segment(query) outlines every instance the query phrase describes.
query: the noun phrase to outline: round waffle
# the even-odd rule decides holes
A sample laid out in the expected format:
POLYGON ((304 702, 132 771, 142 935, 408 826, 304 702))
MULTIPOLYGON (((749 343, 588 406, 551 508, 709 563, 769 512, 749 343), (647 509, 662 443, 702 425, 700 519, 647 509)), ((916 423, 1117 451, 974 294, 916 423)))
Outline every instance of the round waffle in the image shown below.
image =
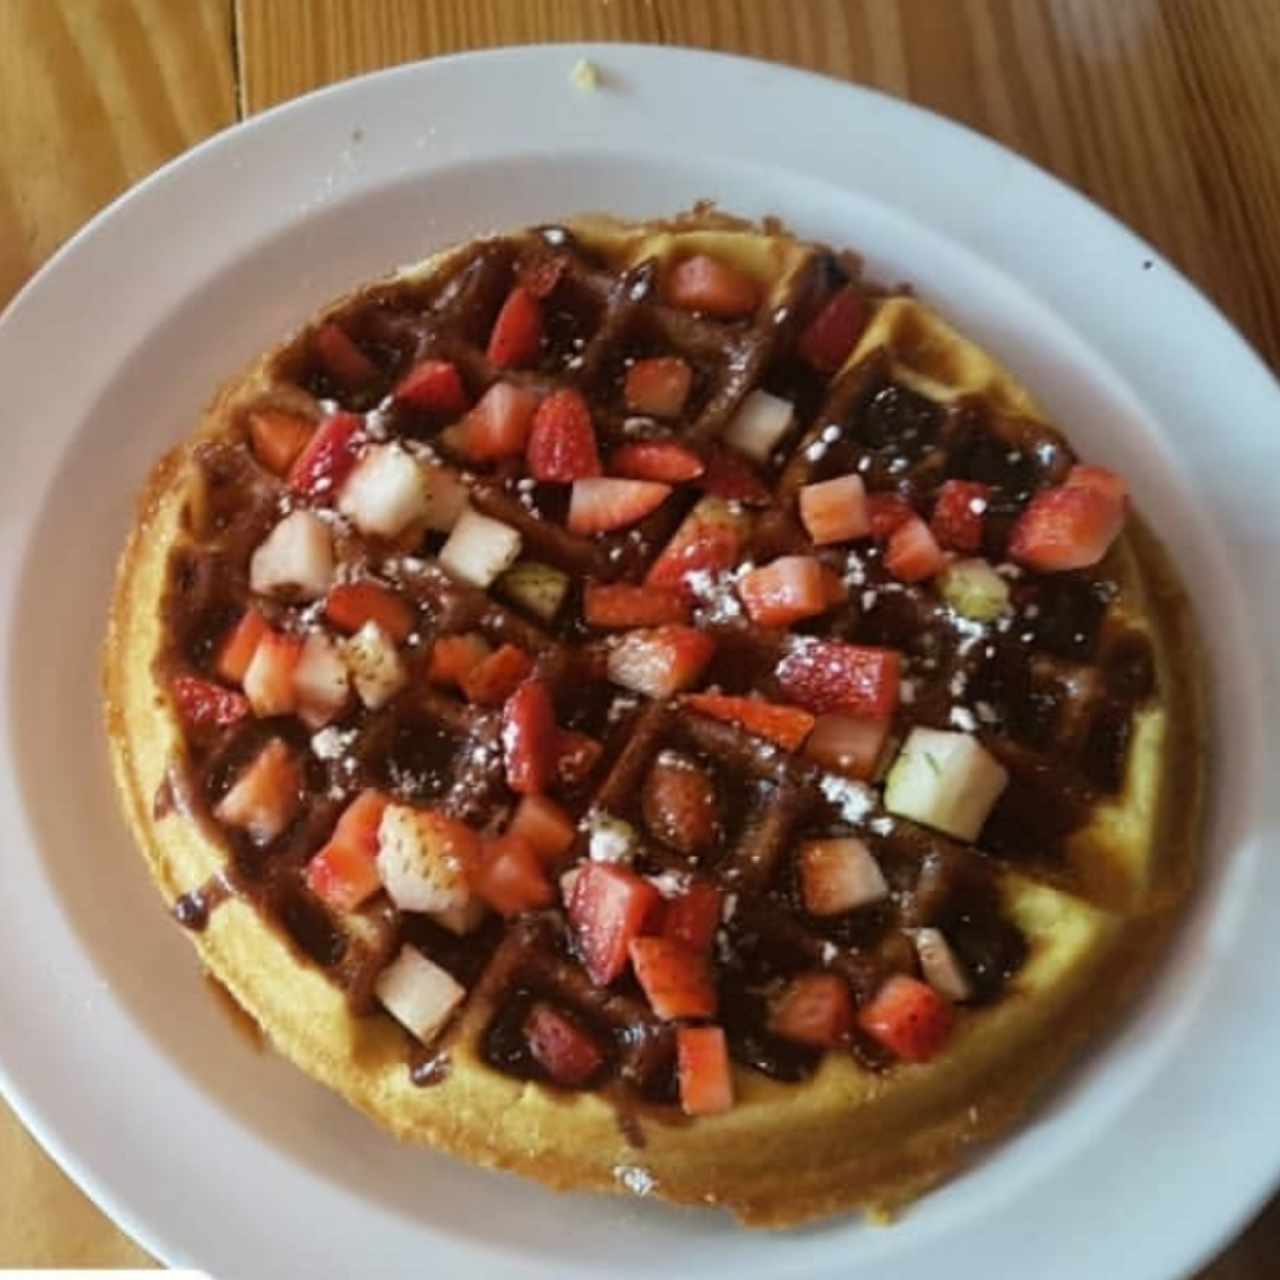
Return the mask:
POLYGON ((107 647, 108 723, 120 798, 156 880, 207 965, 285 1054, 396 1133, 553 1184, 726 1206, 747 1224, 781 1226, 856 1207, 889 1213, 956 1168, 973 1145, 1005 1130, 1066 1061, 1114 1015, 1149 966, 1192 884, 1202 787, 1202 674, 1186 604, 1162 551, 1137 518, 1084 554, 1060 494, 1091 478, 1118 504, 1116 476, 1084 467, 1012 376, 910 294, 865 282, 855 257, 702 209, 668 223, 627 224, 599 216, 459 246, 341 300, 223 389, 196 434, 156 467, 121 565, 107 647), (887 990, 924 1002, 887 1011, 887 990))

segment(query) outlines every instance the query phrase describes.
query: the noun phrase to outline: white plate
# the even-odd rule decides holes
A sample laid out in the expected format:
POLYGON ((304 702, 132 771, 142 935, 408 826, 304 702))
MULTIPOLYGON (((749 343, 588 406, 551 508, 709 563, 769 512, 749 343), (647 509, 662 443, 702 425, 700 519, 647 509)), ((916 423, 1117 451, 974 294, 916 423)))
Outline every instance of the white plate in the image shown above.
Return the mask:
POLYGON ((0 322, 5 462, 0 474, 0 597, 7 735, 0 752, 0 857, 7 908, 0 936, 0 1058, 6 1095, 53 1154, 122 1225, 162 1258, 224 1274, 382 1273, 517 1276, 657 1275, 974 1277, 1028 1272, 1043 1280, 1105 1275, 1161 1280, 1186 1272, 1242 1224, 1280 1170, 1274 1063, 1280 1059, 1277 691, 1268 652, 1280 628, 1275 487, 1280 468, 1279 394, 1267 371, 1223 319, 1149 248, 1066 188, 978 136, 888 98, 770 65, 686 51, 602 45, 508 50, 406 67, 315 94, 218 137, 151 178, 95 221, 38 276, 0 322), (800 232, 866 250, 877 275, 908 280, 1016 369, 1089 456, 1121 469, 1179 560, 1204 618, 1216 676, 1215 799, 1207 879, 1192 921, 1135 1018, 1084 1064, 1027 1127, 888 1231, 846 1221, 788 1236, 745 1235, 720 1217, 607 1198, 569 1198, 394 1143, 282 1061, 250 1049, 205 990, 185 939, 163 914, 114 808, 98 711, 98 648, 112 568, 141 478, 156 454, 185 435, 211 391, 247 359, 341 289, 458 238, 594 207, 639 215, 671 212, 705 195, 745 214, 779 213, 800 232), (598 93, 572 89, 568 71, 584 51, 604 70, 598 93))

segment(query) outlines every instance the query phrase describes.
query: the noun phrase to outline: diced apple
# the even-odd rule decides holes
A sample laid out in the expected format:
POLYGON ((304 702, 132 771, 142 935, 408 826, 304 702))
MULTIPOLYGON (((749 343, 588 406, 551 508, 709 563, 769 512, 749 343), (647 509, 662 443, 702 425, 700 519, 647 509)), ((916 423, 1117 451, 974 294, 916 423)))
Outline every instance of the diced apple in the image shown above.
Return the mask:
POLYGON ((428 959, 415 948, 405 944, 397 957, 379 976, 375 988, 379 1000, 395 1018, 423 1043, 432 1041, 467 994, 465 989, 445 970, 428 959))
POLYGON ((837 915, 885 899, 890 892, 879 865, 864 841, 855 837, 842 837, 808 842, 803 846, 800 856, 800 876, 802 896, 807 910, 815 916, 837 915))
POLYGON ((282 740, 273 737, 259 752, 215 808, 215 816, 222 822, 245 831, 256 844, 265 845, 282 832, 291 822, 301 803, 301 776, 291 753, 282 740))
POLYGON ((460 823, 434 812, 419 810, 403 804, 390 804, 384 810, 378 830, 377 868, 383 884, 395 905, 404 911, 423 912, 453 911, 465 907, 471 896, 467 875, 467 863, 475 863, 478 840, 471 831, 460 823))
POLYGON ((348 670, 334 641, 324 631, 315 631, 308 634, 293 674, 293 684, 297 699, 297 714, 310 729, 319 730, 339 717, 347 706, 350 696, 350 679, 348 670))
POLYGON ((767 462, 774 449, 791 428, 794 420, 794 407, 792 403, 758 388, 747 395, 732 418, 722 438, 725 443, 759 462, 767 462))
POLYGON ((332 582, 334 570, 333 550, 329 529, 314 513, 300 508, 282 519, 253 553, 250 564, 250 584, 253 592, 290 599, 313 600, 323 597, 332 582))
POLYGON ((370 447, 348 477, 338 497, 338 508, 365 534, 391 539, 426 517, 429 509, 427 489, 418 463, 404 450, 394 443, 370 447))
POLYGON ((953 562, 944 569, 938 579, 938 588, 945 602, 962 616, 978 621, 990 621, 1005 611, 1009 606, 1010 592, 1008 584, 987 561, 979 558, 972 558, 953 562))
POLYGON ((552 622, 562 606, 570 587, 569 575, 554 566, 531 560, 521 560, 515 564, 497 580, 497 589, 506 598, 528 610, 544 622, 552 622))
POLYGON ((924 979, 938 992, 954 1002, 961 1003, 973 997, 973 986, 968 974, 943 933, 938 928, 926 927, 911 931, 924 979))
POLYGON ((341 651, 360 699, 366 707, 376 710, 391 700, 408 682, 408 673, 393 641, 376 621, 369 621, 352 636, 342 642, 341 651))
POLYGON ((459 518, 439 555, 440 563, 451 573, 465 582, 486 590, 503 572, 511 567, 519 556, 521 545, 521 535, 508 525, 467 508, 459 518))
POLYGON ((917 727, 911 731, 887 777, 884 804, 889 811, 967 841, 975 841, 989 813, 1010 780, 1007 771, 973 736, 965 733, 917 727))

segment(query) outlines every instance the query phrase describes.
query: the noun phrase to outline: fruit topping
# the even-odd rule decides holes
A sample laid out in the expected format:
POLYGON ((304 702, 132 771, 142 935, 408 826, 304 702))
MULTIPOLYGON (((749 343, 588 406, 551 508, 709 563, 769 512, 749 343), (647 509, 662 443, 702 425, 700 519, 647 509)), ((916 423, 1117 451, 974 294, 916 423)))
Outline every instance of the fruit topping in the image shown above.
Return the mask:
POLYGON ((610 457, 609 470, 614 475, 631 479, 656 481, 671 484, 680 484, 702 476, 706 468, 701 456, 675 441, 654 440, 636 442, 620 446, 610 457))
POLYGON ((322 422, 292 466, 288 478, 289 487, 301 495, 322 501, 334 495, 355 466, 362 437, 363 419, 351 413, 338 413, 322 422))
POLYGON ((568 907, 568 915, 579 956, 593 982, 600 986, 609 984, 622 974, 628 963, 631 945, 655 914, 661 902, 658 890, 648 881, 626 867, 617 864, 591 861, 585 864, 574 881, 568 907))
POLYGON ((359 460, 341 488, 337 504, 339 510, 364 534, 393 540, 414 525, 426 520, 429 508, 427 487, 418 463, 398 444, 386 444, 371 446, 359 460))
POLYGON ((755 389, 746 396, 731 419, 722 437, 724 443, 762 464, 767 462, 774 450, 790 430, 794 421, 794 406, 789 402, 761 389, 755 389))
POLYGON ((471 895, 469 873, 479 859, 479 839, 467 826, 441 813, 396 803, 385 806, 377 829, 376 868, 382 883, 395 905, 405 911, 432 913, 454 911, 465 907, 471 895))
POLYGON ((670 485, 647 481, 610 478, 584 478, 575 482, 572 489, 567 524, 571 532, 585 535, 606 532, 632 525, 645 518, 658 508, 671 492, 670 485))
POLYGON ((959 614, 975 621, 985 622, 993 620, 1008 609, 1010 601, 1009 584, 984 559, 972 558, 951 562, 938 577, 938 589, 945 602, 959 614))
POLYGON ((520 836, 530 844, 544 862, 550 865, 559 862, 570 850, 577 836, 577 827, 571 816, 558 804, 544 795, 529 794, 522 796, 507 831, 520 836))
POLYGON ((748 527, 747 517, 722 498, 705 497, 694 506, 649 570, 646 581, 649 586, 679 591, 691 597, 696 595, 696 587, 704 575, 709 579, 733 569, 737 564, 744 548, 748 527))
POLYGON ((952 1031, 954 1016, 950 1006, 929 985, 909 976, 897 974, 887 980, 872 1000, 859 1011, 857 1020, 860 1028, 901 1059, 910 1062, 925 1062, 936 1056, 945 1045, 952 1031))
POLYGON ((748 275, 709 255, 697 254, 677 262, 667 274, 664 293, 669 304, 680 309, 700 312, 722 319, 734 319, 752 315, 758 303, 760 291, 755 281, 748 275))
POLYGON ((768 702, 758 698, 705 693, 685 695, 685 703, 693 710, 716 719, 737 725, 751 733, 775 743, 788 751, 797 751, 814 728, 815 718, 811 713, 799 708, 768 702))
POLYGON ((826 769, 844 776, 864 781, 876 778, 878 764, 886 743, 891 723, 890 719, 847 715, 840 713, 827 713, 817 717, 813 730, 804 747, 805 755, 826 769))
POLYGON ((466 410, 470 401, 456 366, 447 360, 427 359, 414 366, 397 385, 393 393, 396 401, 422 411, 451 417, 457 416, 466 410))
POLYGON ((517 285, 511 291, 499 312, 490 335, 487 352, 488 358, 495 367, 501 369, 525 367, 535 362, 540 349, 544 327, 542 309, 538 299, 525 286, 517 285))
POLYGON ((929 527, 921 518, 913 516, 897 527, 890 537, 885 555, 885 565, 889 572, 901 581, 911 583, 922 581, 938 574, 946 565, 946 558, 929 527))
POLYGON ((442 636, 434 642, 428 665, 427 678, 430 682, 441 685, 455 685, 459 687, 468 672, 481 663, 492 651, 487 641, 477 631, 459 634, 442 636))
POLYGON ((178 675, 171 682, 171 690, 182 719, 192 728, 223 727, 237 723, 250 713, 250 704, 244 696, 215 683, 193 675, 178 675))
POLYGON ((235 684, 241 683, 259 642, 271 628, 257 608, 251 605, 246 610, 235 627, 223 642, 216 661, 216 671, 220 678, 235 684))
POLYGON ((666 902, 662 918, 661 935, 679 943, 698 954, 710 952, 721 917, 722 895, 718 886, 708 881, 694 879, 677 895, 666 902))
POLYGON ((364 353, 350 336, 337 323, 329 322, 320 326, 312 336, 312 348, 327 373, 343 387, 353 390, 358 389, 376 380, 380 374, 377 367, 364 353))
POLYGON ((701 677, 715 650, 715 639, 704 632, 683 625, 668 625, 649 630, 636 630, 619 637, 610 649, 607 660, 607 677, 618 685, 654 698, 668 697, 692 685, 701 677))
POLYGON ((600 476, 602 472, 590 408, 580 393, 572 389, 561 389, 550 394, 538 406, 534 414, 526 448, 526 461, 529 473, 535 480, 548 483, 571 483, 576 480, 600 476))
POLYGON ((331 588, 325 601, 325 617, 337 628, 347 633, 357 631, 367 622, 375 620, 397 645, 403 643, 413 631, 416 623, 416 615, 411 605, 401 596, 385 585, 368 579, 339 583, 331 588))
POLYGON ((583 616, 588 625, 604 629, 620 629, 657 626, 672 623, 687 623, 690 617, 689 605, 684 597, 673 591, 625 583, 607 584, 588 582, 583 591, 583 616))
POLYGON ((539 402, 537 394, 531 390, 505 382, 497 382, 488 389, 455 431, 459 450, 469 459, 478 462, 489 462, 508 457, 517 457, 524 453, 539 402))
POLYGON ((787 698, 816 713, 836 711, 851 715, 885 719, 891 717, 899 701, 901 656, 896 650, 802 637, 778 663, 776 674, 780 687, 787 698))
POLYGON ((379 827, 389 799, 380 792, 370 789, 361 792, 342 813, 328 842, 306 865, 306 883, 313 893, 339 911, 353 911, 382 887, 377 866, 379 827))
POLYGON ((682 853, 692 856, 707 850, 714 844, 719 832, 719 803, 712 779, 701 766, 684 754, 668 750, 660 753, 648 772, 642 792, 641 803, 645 825, 657 839, 682 853))
POLYGON ((1010 557, 1028 567, 1045 573, 1091 567, 1101 560, 1123 528, 1126 512, 1125 483, 1115 474, 1098 467, 1076 467, 1063 485, 1037 492, 1015 524, 1008 547, 1010 557))
POLYGON ((855 285, 846 284, 831 295, 800 336, 797 343, 797 350, 802 359, 820 373, 830 374, 838 370, 848 358, 866 326, 868 316, 866 302, 855 285))
MULTIPOLYGON (((686 361, 677 357, 656 357, 637 361, 628 370, 625 381, 624 397, 628 409, 635 413, 663 418, 676 417, 681 413, 692 386, 692 369, 686 361)), ((676 479, 687 479, 693 477, 685 476, 676 479)))
POLYGON ((215 816, 226 824, 244 831, 255 844, 267 845, 289 825, 300 807, 302 777, 291 753, 282 740, 275 737, 266 743, 252 761, 242 772, 215 808, 215 816))
POLYGON ((570 577, 563 571, 550 565, 530 560, 520 560, 497 580, 496 587, 507 599, 527 610, 545 623, 552 622, 561 609, 570 587, 570 577))
POLYGON ((501 915, 510 917, 549 906, 555 901, 555 891, 548 877, 545 865, 530 842, 518 833, 510 832, 487 843, 483 849, 474 882, 476 891, 484 901, 501 915))
POLYGON ((508 787, 519 794, 535 794, 545 791, 554 779, 560 747, 560 732, 555 721, 553 704, 546 684, 538 680, 529 680, 515 691, 504 706, 501 736, 508 787))
POLYGON ((606 1061, 604 1053, 595 1037, 583 1028, 575 1018, 542 1000, 532 1006, 524 1022, 523 1031, 531 1055, 546 1072, 553 1082, 567 1088, 585 1087, 600 1072, 606 1061))
POLYGON ((854 1005, 847 983, 835 973, 810 972, 797 975, 775 998, 770 1009, 768 1023, 770 1031, 783 1038, 818 1049, 832 1049, 847 1045, 854 1025, 854 1005))
POLYGON ((680 1027, 677 1032, 678 1083, 682 1110, 689 1116, 712 1115, 730 1110, 733 1105, 732 1073, 725 1034, 719 1026, 700 1026, 696 1027, 680 1027))
POLYGON ((334 575, 334 558, 329 528, 311 511, 298 509, 283 518, 254 552, 250 561, 250 586, 255 593, 296 600, 313 600, 324 597, 334 575))
POLYGON ((654 1012, 663 1019, 714 1017, 717 1005, 717 997, 708 957, 666 937, 637 937, 631 941, 629 949, 633 970, 654 1012))
POLYGON ((391 637, 376 621, 368 621, 354 634, 342 642, 342 654, 350 672, 357 693, 365 706, 375 711, 388 702, 408 683, 408 673, 391 637))
POLYGON ((386 1009, 421 1042, 428 1043, 433 1040, 465 997, 467 992, 448 972, 427 958, 415 948, 406 944, 401 949, 396 959, 380 974, 376 984, 376 994, 386 1009))
POLYGON ((884 803, 888 811, 937 829, 964 841, 974 841, 1010 778, 1006 770, 971 734, 916 727, 912 729, 887 776, 884 803))
POLYGON ((303 652, 304 640, 300 637, 271 630, 262 637, 246 670, 243 682, 244 691, 256 716, 265 717, 292 714, 298 707, 298 693, 295 684, 295 674, 303 652))
POLYGON ((309 442, 316 429, 312 421, 299 415, 272 409, 261 409, 249 414, 249 437, 254 456, 270 471, 281 476, 287 473, 309 442))
POLYGON ((467 583, 485 589, 517 560, 521 547, 521 536, 516 530, 496 520, 470 509, 462 513, 439 554, 439 561, 450 573, 467 583))
POLYGON ((955 479, 944 481, 937 495, 930 523, 932 533, 940 545, 953 550, 971 553, 981 548, 985 514, 989 505, 990 487, 984 484, 955 479))
POLYGON ((786 628, 797 622, 824 614, 831 606, 827 582, 820 562, 813 556, 792 555, 780 557, 769 564, 743 575, 738 582, 738 592, 752 620, 760 626, 786 628))
POLYGON ((933 988, 953 1002, 963 1002, 972 998, 973 986, 963 964, 956 955, 945 936, 939 929, 930 927, 912 930, 912 936, 924 978, 933 988))
POLYGON ((491 707, 501 706, 533 671, 533 660, 519 647, 506 643, 463 675, 460 682, 463 693, 474 704, 491 707))
POLYGON ((804 486, 799 492, 798 499, 800 517, 810 537, 817 545, 827 545, 864 537, 870 533, 870 522, 867 509, 867 498, 862 478, 855 473, 804 486))
POLYGON ((838 915, 885 899, 890 892, 879 865, 864 841, 855 837, 843 837, 808 842, 801 849, 799 863, 801 893, 806 910, 816 916, 838 915))
POLYGON ((325 631, 316 630, 307 635, 293 672, 293 683, 298 717, 313 731, 321 729, 344 714, 350 702, 350 675, 339 648, 325 631))

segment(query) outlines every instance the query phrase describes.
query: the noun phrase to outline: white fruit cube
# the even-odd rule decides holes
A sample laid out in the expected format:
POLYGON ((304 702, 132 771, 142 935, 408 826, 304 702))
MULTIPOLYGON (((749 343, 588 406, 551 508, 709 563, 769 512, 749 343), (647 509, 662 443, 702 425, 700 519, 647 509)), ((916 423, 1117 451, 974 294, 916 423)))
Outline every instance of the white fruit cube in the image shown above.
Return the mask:
POLYGON ((338 499, 338 509, 350 519, 362 533, 390 539, 396 537, 414 523, 424 520, 430 511, 427 486, 418 463, 396 444, 374 446, 366 452, 345 482, 338 499))
POLYGON ((836 915, 882 900, 888 896, 889 889, 877 861, 863 840, 853 837, 842 837, 808 842, 801 850, 799 867, 802 896, 807 911, 816 916, 836 915))
POLYGON ((886 810, 967 841, 975 841, 993 806, 1010 780, 1005 769, 971 734, 918 727, 912 730, 888 774, 884 799, 886 810))
POLYGON ((433 465, 423 465, 421 469, 427 497, 426 525, 433 531, 449 533, 454 527, 467 505, 467 489, 457 474, 445 467, 433 465))
POLYGON ((382 882, 393 902, 402 910, 418 912, 446 912, 464 907, 471 897, 463 865, 441 835, 432 815, 402 804, 390 804, 383 812, 378 831, 377 869, 382 882))
POLYGON ((297 714, 311 730, 320 730, 340 716, 350 700, 350 676, 336 643, 324 631, 315 631, 308 635, 293 675, 293 683, 297 701, 297 714))
POLYGON ((329 528, 314 513, 300 508, 282 519, 254 552, 250 564, 250 585, 254 592, 292 599, 313 600, 324 596, 332 581, 334 570, 332 543, 329 528))
POLYGON ((955 954, 944 934, 939 929, 928 927, 911 931, 924 978, 938 992, 954 1002, 963 1002, 971 998, 973 993, 972 983, 963 965, 955 954))
POLYGON ((438 1033, 466 995, 465 989, 445 970, 428 959, 413 947, 405 945, 397 957, 379 976, 375 988, 379 1000, 395 1018, 423 1043, 429 1043, 438 1033))
POLYGON ((726 428, 723 438, 725 443, 760 462, 766 462, 777 445, 790 429, 794 420, 794 407, 790 402, 762 390, 755 390, 746 396, 726 428))
POLYGON ((261 750, 239 777, 215 808, 215 816, 222 822, 245 831, 256 844, 267 844, 288 827, 301 804, 300 774, 291 754, 282 740, 273 737, 261 750))
POLYGON ((479 897, 472 896, 461 906, 427 913, 431 919, 456 935, 463 936, 475 931, 485 920, 489 913, 487 906, 479 897))
POLYGON ((392 639, 377 622, 371 620, 343 642, 342 655, 358 694, 365 707, 375 710, 389 702, 408 682, 408 673, 392 639))
POLYGON ((518 558, 521 547, 521 535, 510 526, 467 508, 459 518, 439 555, 440 563, 453 575, 470 584, 485 589, 518 558))

